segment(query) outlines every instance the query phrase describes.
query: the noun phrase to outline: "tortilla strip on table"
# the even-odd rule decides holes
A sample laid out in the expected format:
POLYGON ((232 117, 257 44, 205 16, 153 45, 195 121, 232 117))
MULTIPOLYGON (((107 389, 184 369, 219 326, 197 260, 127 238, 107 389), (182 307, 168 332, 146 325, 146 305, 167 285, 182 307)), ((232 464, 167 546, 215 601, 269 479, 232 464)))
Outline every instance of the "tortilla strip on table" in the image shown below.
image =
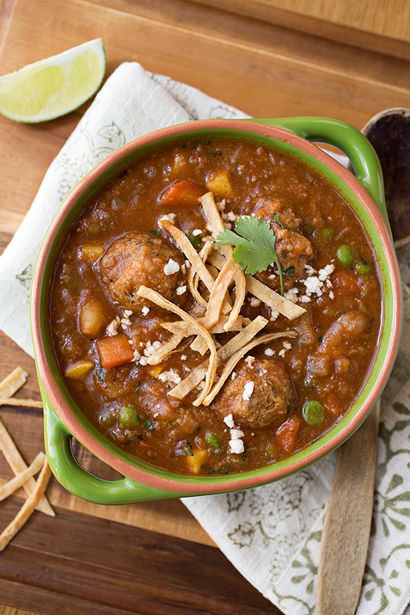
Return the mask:
MULTIPOLYGON (((13 472, 17 475, 27 469, 27 466, 16 446, 10 435, 6 429, 0 418, 0 450, 4 455, 13 472)), ((38 504, 37 509, 50 516, 55 516, 55 513, 46 496, 43 496, 38 504)), ((35 487, 35 481, 33 478, 29 478, 23 487, 27 495, 30 496, 35 487)))
POLYGON ((4 550, 9 543, 27 521, 33 512, 38 506, 44 494, 51 475, 51 470, 45 457, 41 471, 37 480, 35 483, 35 487, 24 503, 14 519, 10 523, 0 535, 0 552, 4 550))
POLYGON ((39 452, 31 464, 27 468, 17 475, 12 479, 0 486, 0 502, 6 498, 13 493, 27 482, 27 480, 39 472, 44 462, 45 456, 43 452, 39 452))
MULTIPOLYGON (((197 252, 189 240, 185 233, 166 219, 161 219, 160 222, 164 228, 171 236, 177 244, 191 264, 191 265, 197 273, 199 278, 205 285, 209 292, 211 292, 214 283, 214 279, 208 270, 197 252)), ((232 308, 226 300, 223 306, 223 312, 228 313, 232 308)))
MULTIPOLYGON (((266 305, 272 309, 276 310, 290 320, 294 320, 300 316, 307 311, 302 307, 283 297, 278 293, 264 284, 254 277, 247 274, 245 274, 246 286, 246 290, 259 299, 266 305)), ((214 252, 210 257, 210 262, 219 269, 221 269, 225 262, 225 258, 220 254, 214 252)))
POLYGON ((28 373, 20 367, 18 366, 7 376, 0 383, 0 397, 9 398, 13 396, 27 381, 28 377, 28 373))
MULTIPOLYGON (((226 360, 254 337, 262 329, 267 325, 268 320, 261 316, 257 316, 254 320, 217 351, 217 356, 218 362, 226 360)), ((169 392, 169 395, 177 399, 182 399, 192 391, 195 387, 201 383, 207 372, 208 361, 206 360, 190 372, 188 376, 169 392)))
POLYGON ((43 408, 43 402, 38 400, 9 397, 6 398, 0 397, 0 406, 7 405, 12 406, 16 406, 32 408, 43 408))
MULTIPOLYGON (((218 209, 212 192, 208 192, 200 198, 200 201, 207 220, 207 225, 215 240, 220 232, 224 231, 224 225, 218 209)), ((225 331, 231 331, 234 323, 239 315, 245 299, 246 291, 246 284, 244 272, 238 267, 234 277, 235 287, 235 301, 229 318, 225 325, 225 331)), ((226 259, 232 258, 233 249, 229 246, 225 246, 221 249, 226 259)))
POLYGON ((217 361, 216 348, 215 343, 210 333, 191 316, 186 312, 160 295, 159 293, 152 289, 145 286, 140 286, 137 292, 138 296, 145 298, 157 305, 178 315, 182 319, 190 323, 195 333, 204 338, 207 343, 210 353, 204 388, 193 404, 197 406, 201 405, 202 401, 209 392, 211 388, 216 375, 217 361))
POLYGON ((258 345, 265 344, 281 337, 296 337, 297 333, 293 331, 285 331, 266 334, 254 339, 231 356, 225 365, 221 374, 218 380, 203 402, 203 406, 208 406, 213 400, 219 392, 225 382, 239 361, 245 354, 258 345))

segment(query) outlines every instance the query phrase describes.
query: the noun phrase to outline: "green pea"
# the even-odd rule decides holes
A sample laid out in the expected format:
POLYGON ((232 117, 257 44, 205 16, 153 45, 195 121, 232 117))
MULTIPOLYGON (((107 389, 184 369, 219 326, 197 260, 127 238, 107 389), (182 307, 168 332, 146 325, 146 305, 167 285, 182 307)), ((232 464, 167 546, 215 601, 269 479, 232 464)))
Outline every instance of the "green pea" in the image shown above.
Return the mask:
POLYGON ((325 408, 319 401, 313 400, 305 402, 302 410, 302 414, 304 419, 307 424, 311 426, 315 426, 320 424, 324 421, 325 415, 325 408))
POLYGON ((220 449, 221 445, 219 437, 213 432, 207 431, 205 435, 205 441, 211 446, 216 449, 220 449))
POLYGON ((352 252, 351 248, 347 245, 343 245, 338 248, 337 253, 337 257, 340 263, 345 266, 347 267, 351 266, 354 260, 353 252, 352 252))
POLYGON ((131 429, 137 427, 139 424, 139 416, 136 410, 131 406, 123 406, 120 411, 119 416, 119 421, 122 427, 131 429))
POLYGON ((321 234, 322 237, 324 241, 328 242, 332 240, 334 236, 334 229, 329 227, 322 229, 321 234))
POLYGON ((363 275, 368 276, 371 272, 371 266, 365 259, 361 258, 359 262, 356 265, 356 271, 359 275, 363 275))

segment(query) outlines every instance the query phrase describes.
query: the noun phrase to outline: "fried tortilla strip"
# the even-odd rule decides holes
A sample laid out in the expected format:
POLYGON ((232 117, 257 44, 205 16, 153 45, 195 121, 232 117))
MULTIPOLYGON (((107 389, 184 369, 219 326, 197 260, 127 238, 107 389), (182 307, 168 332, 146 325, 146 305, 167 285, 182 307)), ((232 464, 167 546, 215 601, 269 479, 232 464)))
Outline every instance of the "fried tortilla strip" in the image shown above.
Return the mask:
MULTIPOLYGON (((250 341, 258 332, 266 326, 268 320, 259 315, 249 324, 217 351, 217 357, 218 361, 225 361, 233 354, 250 341)), ((197 386, 201 383, 207 372, 208 361, 206 360, 190 372, 188 376, 169 392, 169 395, 177 399, 182 399, 192 391, 197 386)))
MULTIPOLYGON (((178 346, 182 340, 186 336, 182 334, 176 333, 155 352, 147 358, 147 364, 152 365, 157 365, 165 360, 178 346)), ((187 335, 192 335, 192 333, 188 333, 187 335)))
MULTIPOLYGON (((187 280, 189 289, 192 295, 199 305, 206 309, 207 305, 207 301, 202 297, 198 290, 199 279, 199 275, 193 267, 190 267, 187 274, 187 280)), ((211 241, 207 241, 202 247, 199 253, 199 256, 204 263, 207 261, 209 254, 212 250, 213 243, 211 241)), ((216 274, 214 277, 211 270, 210 273, 213 278, 218 275, 218 270, 216 270, 216 274)))
MULTIPOLYGON (((301 316, 307 310, 287 299, 252 276, 245 274, 246 286, 246 290, 254 296, 262 301, 266 305, 272 309, 276 310, 290 320, 293 320, 301 316)), ((225 262, 224 256, 215 252, 214 251, 210 257, 210 262, 220 270, 223 266, 225 262)))
POLYGON ((32 477, 38 473, 43 465, 45 457, 44 452, 39 452, 31 464, 25 470, 18 474, 12 479, 6 483, 0 486, 0 501, 2 501, 21 487, 26 483, 28 479, 32 477))
MULTIPOLYGON (((212 192, 208 192, 200 198, 200 201, 207 220, 207 225, 215 240, 219 233, 224 232, 224 226, 212 192)), ((235 299, 233 307, 228 320, 225 325, 225 331, 232 331, 234 322, 236 321, 244 302, 246 293, 246 286, 245 275, 239 266, 234 276, 235 286, 235 299)), ((224 246, 221 251, 228 260, 232 255, 232 248, 229 246, 224 246)))
POLYGON ((16 516, 0 535, 0 552, 3 551, 10 542, 27 521, 40 502, 43 497, 51 475, 51 471, 46 458, 45 457, 38 479, 35 483, 35 487, 22 506, 16 516))
MULTIPOLYGON (((218 323, 225 295, 236 274, 240 269, 238 265, 231 259, 225 261, 224 265, 215 281, 211 291, 205 315, 202 321, 202 325, 209 330, 218 323)), ((236 321, 238 313, 235 318, 236 321)))
POLYGON ((32 408, 43 408, 43 404, 41 401, 30 399, 15 398, 11 397, 4 398, 0 397, 0 406, 6 405, 11 406, 16 406, 32 408))
MULTIPOLYGON (((160 326, 172 333, 184 333, 186 336, 195 334, 188 322, 182 321, 176 321, 174 322, 162 322, 160 326)), ((225 332, 223 326, 227 320, 227 315, 221 317, 217 324, 208 331, 212 334, 220 334, 225 332)), ((245 319, 240 315, 236 321, 235 321, 233 330, 239 331, 243 328, 245 319)), ((198 319, 199 324, 203 324, 201 318, 198 319)), ((249 324, 250 321, 245 323, 249 324)))
MULTIPOLYGON (((161 219, 161 224, 164 228, 171 236, 189 261, 190 261, 192 267, 198 275, 199 279, 204 283, 209 292, 211 292, 214 283, 214 279, 208 270, 197 252, 183 231, 174 225, 167 219, 161 219)), ((231 307, 227 301, 224 302, 223 312, 228 313, 231 309, 231 307)))
MULTIPOLYGON (((0 419, 0 451, 2 451, 10 467, 16 475, 27 469, 27 466, 2 421, 0 419)), ((39 501, 37 508, 42 512, 50 516, 55 516, 55 513, 45 495, 39 501)), ((29 497, 35 488, 36 484, 34 478, 29 478, 23 487, 29 497)))
POLYGON ((13 396, 27 381, 28 377, 28 373, 20 367, 16 367, 3 381, 0 382, 0 398, 9 398, 13 396))
POLYGON ((189 323, 196 334, 204 338, 208 346, 210 353, 204 388, 197 399, 192 403, 195 405, 200 405, 205 397, 211 389, 215 378, 217 363, 216 348, 215 343, 210 333, 191 316, 186 312, 174 304, 163 297, 157 292, 145 286, 140 286, 137 295, 143 297, 157 305, 174 313, 184 320, 189 323))
POLYGON ((223 370, 218 380, 204 400, 202 405, 208 406, 213 400, 219 392, 225 382, 239 361, 245 354, 258 345, 265 344, 279 338, 286 337, 296 337, 297 333, 293 331, 285 331, 281 332, 266 334, 257 338, 256 338, 244 346, 233 355, 229 359, 225 365, 223 370))

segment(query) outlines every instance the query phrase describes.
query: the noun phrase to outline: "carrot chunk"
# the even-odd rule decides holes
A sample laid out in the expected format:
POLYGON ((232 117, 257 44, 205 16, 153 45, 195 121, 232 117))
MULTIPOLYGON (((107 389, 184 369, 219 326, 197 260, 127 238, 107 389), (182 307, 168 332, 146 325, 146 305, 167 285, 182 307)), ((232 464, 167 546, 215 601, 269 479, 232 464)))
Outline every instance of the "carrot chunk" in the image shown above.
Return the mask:
POLYGON ((161 195, 161 200, 164 205, 172 207, 177 206, 196 206, 199 202, 199 197, 205 193, 205 189, 193 182, 189 180, 182 179, 170 185, 168 189, 161 195))
POLYGON ((124 334, 122 333, 114 336, 101 338, 97 342, 97 349, 102 367, 107 368, 111 368, 132 361, 134 353, 129 343, 129 338, 124 334))
POLYGON ((292 415, 278 428, 275 435, 278 443, 280 447, 286 454, 290 454, 294 451, 296 444, 297 437, 301 426, 301 420, 297 415, 292 415))

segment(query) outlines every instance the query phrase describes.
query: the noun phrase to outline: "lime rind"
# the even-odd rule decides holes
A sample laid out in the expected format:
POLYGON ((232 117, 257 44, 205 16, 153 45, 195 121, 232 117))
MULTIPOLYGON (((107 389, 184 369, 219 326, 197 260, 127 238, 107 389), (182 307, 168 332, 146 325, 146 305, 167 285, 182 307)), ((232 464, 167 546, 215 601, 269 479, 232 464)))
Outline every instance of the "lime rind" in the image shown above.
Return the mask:
POLYGON ((104 45, 102 39, 95 39, 61 53, 28 65, 17 71, 0 77, 0 114, 18 122, 35 123, 46 121, 62 116, 78 108, 98 90, 104 78, 106 67, 106 59, 104 45))

